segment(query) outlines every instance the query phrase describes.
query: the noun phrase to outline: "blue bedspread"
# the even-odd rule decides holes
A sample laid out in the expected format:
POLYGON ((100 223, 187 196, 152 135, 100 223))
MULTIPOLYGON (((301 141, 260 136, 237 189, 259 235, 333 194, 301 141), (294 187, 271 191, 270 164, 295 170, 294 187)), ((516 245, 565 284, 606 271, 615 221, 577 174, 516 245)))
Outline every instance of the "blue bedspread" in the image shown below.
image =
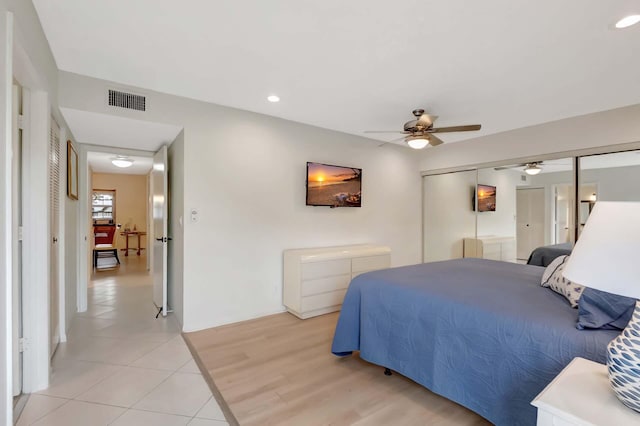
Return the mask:
POLYGON ((529 402, 575 357, 579 356, 604 363, 606 344, 619 333, 609 330, 579 330, 575 328, 577 313, 563 297, 540 285, 542 267, 478 259, 460 259, 390 269, 363 274, 352 280, 345 298, 333 341, 332 352, 337 355, 347 355, 359 349, 361 358, 401 373, 436 393, 465 406, 498 425, 536 425, 536 410, 529 402))

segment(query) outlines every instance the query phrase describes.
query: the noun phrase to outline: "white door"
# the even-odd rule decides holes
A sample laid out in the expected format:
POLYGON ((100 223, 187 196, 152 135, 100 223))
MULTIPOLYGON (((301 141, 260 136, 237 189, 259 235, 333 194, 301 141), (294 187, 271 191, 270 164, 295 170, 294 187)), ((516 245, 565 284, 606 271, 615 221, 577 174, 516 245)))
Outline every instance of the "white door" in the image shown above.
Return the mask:
POLYGON ((163 146, 154 156, 153 161, 153 167, 151 175, 151 185, 153 228, 153 301, 157 308, 161 311, 164 317, 167 313, 167 282, 168 228, 168 183, 167 168, 168 164, 167 155, 167 147, 163 146))
POLYGON ((571 236, 573 228, 573 208, 573 185, 556 185, 555 190, 555 244, 565 243, 571 241, 571 236))
POLYGON ((12 127, 13 131, 12 140, 12 197, 11 201, 12 207, 12 286, 12 316, 13 352, 12 356, 13 370, 13 396, 19 395, 22 390, 22 355, 20 351, 20 339, 22 335, 22 276, 21 272, 22 264, 22 239, 21 235, 22 215, 22 129, 21 87, 13 84, 12 97, 12 127))
POLYGON ((527 260, 531 252, 536 248, 544 245, 544 219, 545 209, 544 194, 545 192, 543 188, 536 188, 532 189, 517 189, 516 221, 517 231, 517 258, 523 260, 527 260))
POLYGON ((49 153, 49 191, 50 213, 50 260, 49 283, 50 315, 50 356, 52 357, 56 349, 59 342, 59 288, 58 277, 59 247, 58 241, 59 235, 59 208, 60 180, 60 130, 58 125, 52 117, 51 120, 49 153))

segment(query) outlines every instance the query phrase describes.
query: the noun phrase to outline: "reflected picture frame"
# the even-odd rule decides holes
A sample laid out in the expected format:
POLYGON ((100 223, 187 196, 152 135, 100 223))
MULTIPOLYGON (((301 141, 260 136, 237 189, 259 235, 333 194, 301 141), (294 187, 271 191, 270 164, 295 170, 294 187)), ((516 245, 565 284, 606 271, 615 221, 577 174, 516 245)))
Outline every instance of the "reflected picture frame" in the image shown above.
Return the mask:
POLYGON ((78 200, 78 155, 71 141, 69 139, 67 142, 67 196, 71 199, 78 200))

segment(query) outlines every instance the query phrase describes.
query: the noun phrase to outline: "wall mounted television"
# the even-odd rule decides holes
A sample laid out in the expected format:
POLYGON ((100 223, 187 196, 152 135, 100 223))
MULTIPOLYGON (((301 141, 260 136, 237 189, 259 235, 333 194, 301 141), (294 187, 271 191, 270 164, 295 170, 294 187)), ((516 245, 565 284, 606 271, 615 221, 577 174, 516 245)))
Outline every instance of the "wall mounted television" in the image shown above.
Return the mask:
POLYGON ((307 162, 306 193, 306 205, 311 206, 348 207, 361 207, 361 187, 362 169, 358 168, 347 167, 310 162, 307 162))
POLYGON ((475 211, 475 200, 477 197, 478 203, 478 211, 481 212, 496 211, 496 187, 490 185, 478 184, 474 195, 473 206, 475 211))

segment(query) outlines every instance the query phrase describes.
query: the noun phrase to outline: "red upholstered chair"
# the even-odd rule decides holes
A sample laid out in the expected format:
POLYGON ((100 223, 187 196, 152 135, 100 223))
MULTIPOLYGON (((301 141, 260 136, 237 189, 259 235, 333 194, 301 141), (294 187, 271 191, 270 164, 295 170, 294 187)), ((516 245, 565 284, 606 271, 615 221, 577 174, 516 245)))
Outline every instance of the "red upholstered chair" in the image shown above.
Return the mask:
POLYGON ((117 248, 114 244, 114 240, 116 232, 116 225, 112 226, 94 226, 94 240, 95 242, 93 252, 93 265, 96 269, 98 258, 109 257, 115 257, 117 264, 120 264, 117 251, 117 248))

